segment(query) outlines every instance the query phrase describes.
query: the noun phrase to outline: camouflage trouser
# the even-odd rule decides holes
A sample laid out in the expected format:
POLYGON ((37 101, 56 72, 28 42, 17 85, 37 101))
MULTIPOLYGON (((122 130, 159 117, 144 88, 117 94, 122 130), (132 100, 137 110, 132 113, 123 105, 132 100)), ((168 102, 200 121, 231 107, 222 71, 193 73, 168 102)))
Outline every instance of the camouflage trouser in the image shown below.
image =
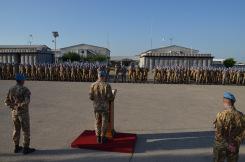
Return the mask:
POLYGON ((102 137, 106 135, 107 128, 109 119, 108 120, 109 116, 109 113, 106 111, 95 111, 95 130, 96 136, 102 136, 102 137))
POLYGON ((119 74, 115 74, 114 77, 114 82, 118 82, 119 76, 119 74))
POLYGON ((228 162, 238 162, 239 156, 239 147, 237 147, 237 151, 236 153, 232 153, 226 148, 228 147, 223 146, 225 147, 219 147, 221 146, 214 145, 213 150, 213 162, 225 162, 225 158, 227 161, 228 162))
POLYGON ((13 141, 15 145, 19 145, 20 137, 20 132, 22 128, 23 134, 23 146, 25 147, 29 147, 30 141, 30 122, 29 113, 16 114, 16 112, 12 112, 12 117, 14 129, 13 132, 13 141))

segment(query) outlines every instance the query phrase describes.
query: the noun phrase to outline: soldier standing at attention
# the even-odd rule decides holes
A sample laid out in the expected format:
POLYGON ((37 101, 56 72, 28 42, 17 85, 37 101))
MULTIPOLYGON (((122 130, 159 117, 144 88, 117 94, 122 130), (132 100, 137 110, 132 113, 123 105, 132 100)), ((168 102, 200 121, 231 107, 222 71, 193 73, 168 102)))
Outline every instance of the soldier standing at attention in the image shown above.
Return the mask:
POLYGON ((113 101, 114 97, 112 93, 112 90, 110 84, 106 83, 106 75, 105 71, 100 71, 98 74, 98 80, 94 83, 92 84, 90 88, 89 97, 93 102, 94 111, 95 117, 95 131, 97 138, 97 142, 100 143, 106 143, 107 140, 105 136, 106 134, 108 123, 109 114, 108 110, 109 106, 109 101, 113 101))
POLYGON ((31 153, 35 151, 35 149, 29 147, 30 143, 30 126, 29 109, 30 97, 31 93, 28 88, 27 89, 24 85, 25 77, 23 74, 16 74, 16 80, 17 84, 9 89, 9 91, 5 100, 5 104, 10 107, 12 115, 13 125, 14 125, 13 136, 13 141, 15 145, 14 153, 18 153, 23 149, 23 154, 26 154, 31 153), (20 146, 19 147, 20 134, 21 128, 23 132, 23 138, 24 142, 23 143, 24 149, 20 146))
POLYGON ((215 139, 213 151, 214 157, 213 161, 216 162, 224 162, 226 158, 228 162, 236 162, 238 161, 239 153, 239 148, 241 143, 244 138, 244 130, 245 124, 244 119, 244 115, 235 108, 234 104, 236 100, 234 95, 228 92, 226 92, 225 91, 223 100, 224 108, 225 108, 222 112, 218 113, 215 122, 214 120, 215 130, 215 139))

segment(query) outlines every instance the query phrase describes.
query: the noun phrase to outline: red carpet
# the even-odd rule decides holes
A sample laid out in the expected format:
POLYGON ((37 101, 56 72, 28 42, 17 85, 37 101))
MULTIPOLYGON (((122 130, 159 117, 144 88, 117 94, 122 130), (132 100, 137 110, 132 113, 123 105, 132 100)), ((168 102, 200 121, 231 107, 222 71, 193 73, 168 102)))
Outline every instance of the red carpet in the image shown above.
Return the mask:
POLYGON ((120 133, 117 132, 114 138, 115 139, 109 139, 107 143, 105 144, 97 144, 96 139, 95 132, 90 130, 85 130, 79 137, 72 142, 71 147, 76 148, 92 149, 106 151, 115 152, 128 153, 132 153, 134 152, 134 148, 137 138, 136 134, 120 133))

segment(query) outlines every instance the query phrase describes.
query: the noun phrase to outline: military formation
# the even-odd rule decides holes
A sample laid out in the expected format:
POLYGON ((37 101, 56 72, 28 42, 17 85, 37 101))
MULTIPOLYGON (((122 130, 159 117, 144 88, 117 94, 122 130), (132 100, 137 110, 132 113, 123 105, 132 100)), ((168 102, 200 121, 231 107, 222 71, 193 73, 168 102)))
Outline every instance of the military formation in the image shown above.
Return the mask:
POLYGON ((87 82, 92 82, 96 81, 97 77, 99 71, 103 71, 106 72, 108 81, 117 82, 146 82, 147 80, 149 70, 146 68, 141 68, 132 64, 128 67, 119 65, 118 64, 113 67, 108 66, 104 64, 84 63, 61 63, 59 64, 39 64, 35 65, 23 64, 0 64, 0 79, 7 80, 14 79, 15 74, 18 73, 25 75, 27 78, 27 80, 52 81, 56 81, 87 82))
POLYGON ((14 79, 15 74, 18 73, 24 74, 27 78, 27 80, 52 81, 60 81, 83 82, 92 82, 96 81, 97 77, 99 71, 105 71, 107 75, 107 81, 116 82, 145 83, 153 82, 156 83, 186 84, 211 84, 234 85, 245 85, 245 68, 226 68, 204 67, 184 67, 180 66, 164 67, 157 66, 151 71, 152 77, 149 77, 149 69, 132 64, 127 67, 123 65, 116 64, 115 66, 111 67, 107 65, 103 64, 85 63, 61 63, 59 64, 42 64, 32 65, 24 64, 0 64, 0 79, 7 80, 14 79))
POLYGON ((156 67, 153 69, 153 73, 154 83, 175 83, 196 84, 221 84, 225 85, 230 84, 241 85, 245 85, 245 69, 239 68, 225 68, 203 67, 192 67, 188 68, 186 67, 177 66, 175 67, 156 67))
POLYGON ((114 68, 114 82, 133 82, 135 83, 142 82, 140 83, 149 81, 148 80, 148 75, 149 69, 147 68, 141 68, 138 66, 133 65, 135 64, 131 64, 131 65, 127 67, 123 65, 123 66, 116 64, 114 68))
POLYGON ((34 65, 24 64, 26 65, 20 64, 1 64, 0 67, 0 78, 4 80, 14 79, 15 74, 18 73, 25 75, 27 78, 27 80, 51 81, 74 81, 87 82, 91 82, 96 81, 98 72, 99 70, 103 70, 107 71, 107 66, 102 64, 82 63, 64 63, 60 64, 40 64, 34 65))

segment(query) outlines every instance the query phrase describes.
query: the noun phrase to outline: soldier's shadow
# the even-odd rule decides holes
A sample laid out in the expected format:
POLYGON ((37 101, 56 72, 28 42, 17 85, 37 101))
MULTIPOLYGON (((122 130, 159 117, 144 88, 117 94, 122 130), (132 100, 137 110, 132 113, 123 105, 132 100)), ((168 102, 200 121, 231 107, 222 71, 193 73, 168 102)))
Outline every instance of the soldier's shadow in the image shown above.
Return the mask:
POLYGON ((212 131, 203 131, 201 132, 187 132, 169 133, 149 134, 138 134, 137 137, 138 137, 135 150, 136 153, 142 153, 151 151, 164 150, 188 149, 203 148, 209 148, 213 146, 214 136, 214 132, 212 131))

